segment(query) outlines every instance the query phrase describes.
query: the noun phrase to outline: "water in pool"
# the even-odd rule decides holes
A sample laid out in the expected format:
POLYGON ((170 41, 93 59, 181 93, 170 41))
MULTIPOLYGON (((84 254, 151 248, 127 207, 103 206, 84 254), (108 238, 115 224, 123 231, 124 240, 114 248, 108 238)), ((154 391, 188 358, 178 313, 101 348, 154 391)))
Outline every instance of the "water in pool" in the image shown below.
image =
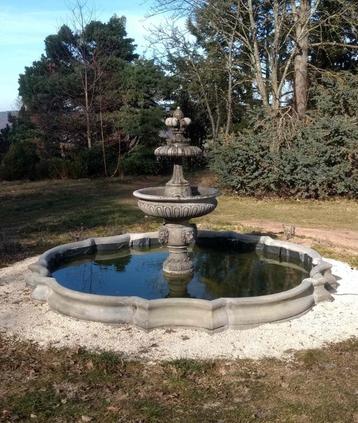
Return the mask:
POLYGON ((168 254, 165 249, 131 250, 87 256, 70 261, 55 269, 52 273, 53 277, 64 287, 81 292, 101 295, 120 296, 136 296, 148 299, 155 299, 173 297, 185 297, 198 298, 210 300, 222 297, 245 297, 271 294, 287 290, 296 286, 307 276, 307 272, 297 265, 286 262, 281 262, 266 258, 254 252, 246 253, 240 253, 236 251, 222 251, 214 249, 205 249, 196 247, 193 252, 194 275, 186 279, 178 280, 168 280, 162 272, 162 265, 168 254))

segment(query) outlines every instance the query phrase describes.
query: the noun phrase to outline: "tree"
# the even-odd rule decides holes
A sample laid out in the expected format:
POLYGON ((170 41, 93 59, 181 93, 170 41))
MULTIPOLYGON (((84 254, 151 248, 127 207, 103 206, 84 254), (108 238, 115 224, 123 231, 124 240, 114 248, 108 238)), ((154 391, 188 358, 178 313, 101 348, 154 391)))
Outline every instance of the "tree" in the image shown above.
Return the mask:
POLYGON ((92 20, 78 31, 73 31, 67 26, 62 26, 57 34, 48 36, 45 41, 46 53, 20 76, 20 94, 33 123, 44 132, 49 156, 58 155, 66 157, 86 146, 88 150, 95 149, 101 151, 103 168, 106 175, 120 173, 123 157, 141 141, 152 142, 155 131, 156 140, 161 121, 162 111, 158 103, 165 97, 167 89, 167 79, 161 69, 152 61, 138 58, 133 40, 126 37, 125 18, 114 16, 106 23, 92 20), (147 128, 147 134, 143 133, 143 127, 147 128))
MULTIPOLYGON (((317 51, 325 51, 329 58, 333 49, 342 48, 349 51, 358 50, 356 22, 358 14, 358 3, 347 0, 268 0, 187 0, 183 1, 169 0, 157 0, 153 13, 173 12, 176 17, 186 17, 190 25, 186 25, 190 34, 205 40, 210 33, 212 41, 218 46, 224 42, 225 46, 224 53, 227 72, 225 79, 228 89, 227 93, 232 93, 233 72, 246 65, 245 73, 252 87, 252 102, 259 101, 269 114, 276 115, 285 107, 292 104, 295 112, 300 119, 305 118, 308 98, 310 60, 317 56, 317 51), (193 21, 198 33, 189 30, 193 21)), ((207 49, 196 50, 200 56, 207 58, 207 49)), ((230 123, 230 113, 226 121, 230 123)), ((179 33, 178 27, 173 33, 179 33)), ((231 127, 229 123, 224 131, 231 127)))
POLYGON ((9 120, 12 124, 0 133, 0 153, 1 151, 1 137, 6 147, 0 155, 0 178, 11 180, 24 178, 33 179, 36 177, 36 168, 37 164, 40 160, 41 153, 43 148, 43 135, 28 118, 27 114, 22 108, 17 117, 9 115, 9 120))
MULTIPOLYGON (((25 106, 35 114, 40 114, 45 110, 54 115, 55 128, 56 132, 61 127, 66 128, 62 136, 64 142, 68 142, 67 126, 62 116, 71 114, 71 127, 73 123, 73 118, 78 121, 76 126, 86 126, 86 139, 88 148, 92 148, 92 139, 95 129, 93 111, 93 105, 97 87, 103 75, 102 70, 106 63, 112 58, 128 63, 134 60, 137 56, 134 52, 135 47, 132 39, 126 37, 124 17, 113 16, 106 24, 97 21, 93 21, 81 27, 79 31, 72 31, 68 26, 63 25, 57 34, 48 36, 45 41, 46 53, 39 62, 34 62, 33 66, 25 69, 25 74, 20 75, 20 85, 19 92, 24 102, 25 106)), ((84 21, 81 8, 80 21, 82 26, 84 21)), ((42 121, 38 122, 46 126, 49 124, 42 121)))
POLYGON ((123 64, 112 60, 103 70, 103 77, 100 84, 100 88, 95 103, 95 110, 98 111, 102 145, 116 146, 118 154, 115 168, 113 174, 124 175, 123 161, 126 155, 136 147, 141 140, 145 140, 146 147, 151 148, 158 142, 158 134, 162 126, 163 111, 157 104, 165 97, 166 85, 167 81, 161 69, 152 61, 137 58, 133 63, 123 66, 123 64))
POLYGON ((167 55, 166 59, 162 64, 169 74, 174 75, 178 87, 174 92, 174 97, 180 98, 179 92, 187 91, 193 104, 205 112, 207 122, 210 127, 211 137, 216 140, 221 129, 227 134, 238 121, 238 112, 241 108, 240 103, 251 90, 247 83, 245 74, 246 66, 238 57, 237 46, 234 42, 234 30, 228 36, 217 33, 210 25, 206 11, 199 9, 196 14, 187 20, 187 27, 185 31, 174 25, 167 24, 157 28, 153 36, 155 40, 155 44, 160 45, 167 55))
POLYGON ((356 105, 358 98, 358 77, 344 70, 338 78, 330 72, 323 75, 319 83, 315 82, 310 91, 312 103, 306 120, 296 120, 295 125, 285 132, 285 142, 276 147, 279 129, 275 120, 265 118, 263 109, 255 111, 256 115, 252 116, 253 124, 238 134, 231 134, 229 142, 212 144, 210 166, 217 174, 221 183, 240 194, 255 195, 275 194, 281 196, 290 196, 308 198, 326 198, 330 196, 346 196, 358 198, 358 133, 356 105))

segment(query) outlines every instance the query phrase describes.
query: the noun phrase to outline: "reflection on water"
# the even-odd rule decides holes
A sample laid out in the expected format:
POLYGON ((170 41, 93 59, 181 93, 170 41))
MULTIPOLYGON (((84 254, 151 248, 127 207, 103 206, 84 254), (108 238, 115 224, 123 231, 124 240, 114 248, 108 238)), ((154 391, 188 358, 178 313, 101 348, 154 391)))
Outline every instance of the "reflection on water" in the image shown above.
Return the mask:
POLYGON ((244 253, 211 249, 195 248, 193 253, 194 275, 186 279, 166 278, 162 271, 162 265, 168 254, 164 249, 154 249, 143 251, 137 251, 123 250, 119 252, 84 257, 67 263, 53 271, 53 275, 60 284, 66 287, 77 291, 101 295, 122 296, 137 296, 149 299, 154 299, 170 297, 187 297, 209 299, 213 299, 221 297, 244 297, 271 294, 290 289, 296 286, 307 276, 307 272, 299 266, 286 262, 279 262, 265 257, 254 252, 244 253))

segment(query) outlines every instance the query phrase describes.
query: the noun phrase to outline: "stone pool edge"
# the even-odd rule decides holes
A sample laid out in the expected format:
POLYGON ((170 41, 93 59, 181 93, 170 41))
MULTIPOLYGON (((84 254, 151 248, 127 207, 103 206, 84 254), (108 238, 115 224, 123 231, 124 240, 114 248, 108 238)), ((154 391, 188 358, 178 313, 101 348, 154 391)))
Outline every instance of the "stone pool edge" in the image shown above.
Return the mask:
POLYGON ((309 278, 305 279, 295 288, 275 294, 245 298, 220 298, 212 301, 188 298, 175 298, 148 300, 138 297, 120 297, 106 296, 77 292, 59 285, 50 272, 51 261, 61 258, 67 258, 96 251, 102 252, 125 248, 136 248, 158 246, 158 232, 142 233, 131 233, 122 235, 89 239, 55 247, 42 254, 36 263, 29 266, 31 273, 27 279, 27 284, 33 288, 32 298, 48 303, 50 308, 68 316, 80 319, 114 324, 129 323, 145 329, 152 329, 162 327, 177 327, 198 328, 211 331, 229 328, 244 329, 271 322, 283 321, 297 317, 309 311, 317 302, 334 300, 329 292, 337 287, 337 282, 331 272, 332 265, 324 261, 317 251, 304 246, 263 236, 215 231, 198 231, 198 244, 204 246, 214 242, 230 242, 255 250, 262 250, 276 257, 297 258, 307 266, 311 267, 309 278))

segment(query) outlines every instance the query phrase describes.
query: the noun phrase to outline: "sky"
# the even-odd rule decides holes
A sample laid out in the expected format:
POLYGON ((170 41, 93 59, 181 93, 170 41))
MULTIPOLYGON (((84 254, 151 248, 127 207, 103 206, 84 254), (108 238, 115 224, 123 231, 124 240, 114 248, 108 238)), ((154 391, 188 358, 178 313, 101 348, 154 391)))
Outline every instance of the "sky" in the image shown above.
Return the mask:
MULTIPOLYGON (((74 0, 0 0, 0 55, 1 59, 0 70, 0 111, 17 110, 18 84, 18 75, 24 71, 25 66, 31 66, 32 62, 39 59, 44 51, 44 40, 46 36, 55 33, 62 24, 71 24, 71 6, 74 0)), ((148 46, 145 37, 149 27, 158 23, 161 18, 157 17, 146 19, 145 15, 150 11, 151 0, 88 0, 88 7, 94 11, 94 19, 106 21, 114 14, 127 16, 127 30, 128 36, 135 39, 135 43, 138 45, 137 52, 144 55, 148 46)))

